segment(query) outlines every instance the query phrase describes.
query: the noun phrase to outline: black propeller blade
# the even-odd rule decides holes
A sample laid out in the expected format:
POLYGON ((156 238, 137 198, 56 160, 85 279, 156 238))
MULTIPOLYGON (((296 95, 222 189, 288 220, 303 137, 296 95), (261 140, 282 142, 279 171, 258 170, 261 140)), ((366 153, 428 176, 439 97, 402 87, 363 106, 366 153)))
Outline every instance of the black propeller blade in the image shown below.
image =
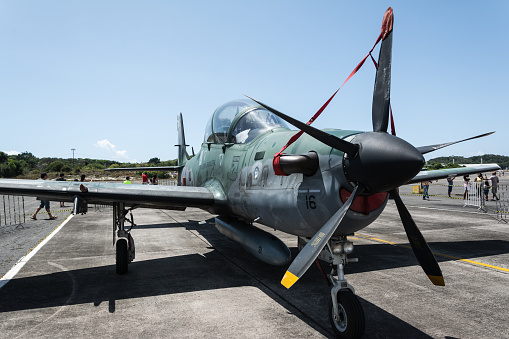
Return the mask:
POLYGON ((318 140, 331 147, 341 151, 353 157, 358 152, 359 146, 329 134, 297 120, 283 113, 276 110, 271 107, 260 102, 246 95, 246 96, 271 112, 278 116, 282 119, 293 125, 318 140))
POLYGON ((478 138, 487 136, 492 134, 496 132, 490 132, 488 133, 487 133, 472 137, 458 141, 450 142, 448 143, 438 144, 426 146, 417 147, 417 150, 422 153, 420 154, 425 154, 445 147, 458 143, 478 138))
POLYGON ((385 34, 380 49, 374 88, 372 106, 372 114, 373 132, 387 132, 389 114, 390 98, 391 67, 392 49, 392 29, 393 17, 392 8, 389 8, 383 22, 382 31, 385 29, 385 34))
POLYGON ((403 202, 397 190, 394 189, 389 192, 394 199, 409 241, 411 246, 418 261, 426 274, 433 284, 439 286, 445 286, 445 285, 441 270, 433 254, 410 214, 403 202))
POLYGON ((313 237, 299 253, 290 266, 282 279, 281 284, 287 288, 290 288, 307 270, 316 259, 336 230, 340 225, 351 204, 364 189, 363 184, 358 184, 354 189, 350 197, 344 204, 324 225, 313 237))

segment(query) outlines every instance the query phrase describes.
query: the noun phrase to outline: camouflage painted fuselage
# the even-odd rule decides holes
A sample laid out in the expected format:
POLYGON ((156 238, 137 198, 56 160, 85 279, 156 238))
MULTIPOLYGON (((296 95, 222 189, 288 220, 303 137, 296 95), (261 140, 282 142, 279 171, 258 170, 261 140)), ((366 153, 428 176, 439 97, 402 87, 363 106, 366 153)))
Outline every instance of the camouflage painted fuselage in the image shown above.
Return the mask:
MULTIPOLYGON (((299 173, 286 176, 275 176, 272 163, 273 158, 296 132, 279 127, 261 134, 251 142, 242 144, 230 143, 203 143, 200 152, 193 158, 188 161, 182 175, 182 184, 189 186, 203 186, 212 190, 218 200, 222 200, 223 204, 218 204, 215 212, 222 215, 227 214, 247 222, 256 221, 272 228, 295 235, 309 237, 315 234, 323 225, 343 204, 340 195, 341 188, 351 191, 352 186, 345 177, 343 169, 343 153, 328 146, 305 134, 284 152, 288 154, 301 154, 313 151, 317 153, 319 161, 319 168, 314 175, 308 176, 299 173)), ((336 231, 336 235, 350 234, 367 226, 379 216, 386 204, 385 198, 383 203, 379 204, 376 209, 363 213, 350 210, 346 216, 346 222, 336 231)), ((346 139, 363 132, 341 130, 326 130, 331 134, 346 139)))

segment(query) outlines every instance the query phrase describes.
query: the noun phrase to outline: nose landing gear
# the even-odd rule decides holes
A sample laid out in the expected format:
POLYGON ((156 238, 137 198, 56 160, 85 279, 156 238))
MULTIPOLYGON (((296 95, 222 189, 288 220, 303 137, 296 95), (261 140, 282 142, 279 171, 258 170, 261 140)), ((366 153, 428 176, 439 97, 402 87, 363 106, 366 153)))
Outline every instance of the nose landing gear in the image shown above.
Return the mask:
MULTIPOLYGON (((331 286, 331 299, 329 300, 328 311, 331 325, 338 338, 360 338, 364 334, 365 326, 365 317, 363 309, 358 299, 355 295, 355 289, 346 280, 344 274, 344 268, 347 263, 352 262, 358 262, 357 258, 348 259, 347 255, 353 253, 353 243, 348 240, 346 236, 342 236, 338 238, 329 240, 323 251, 319 255, 320 259, 327 262, 332 266, 331 273, 326 276, 329 286, 331 286)), ((307 240, 299 237, 299 248, 305 247, 307 240)))
POLYGON ((136 207, 126 209, 124 203, 115 203, 113 206, 113 245, 116 246, 116 270, 117 274, 126 274, 128 270, 128 264, 134 260, 135 256, 135 248, 134 241, 130 233, 130 232, 135 225, 131 211, 136 207), (125 223, 127 220, 131 225, 128 231, 125 228, 125 223), (130 219, 126 218, 127 213, 130 213, 130 219))

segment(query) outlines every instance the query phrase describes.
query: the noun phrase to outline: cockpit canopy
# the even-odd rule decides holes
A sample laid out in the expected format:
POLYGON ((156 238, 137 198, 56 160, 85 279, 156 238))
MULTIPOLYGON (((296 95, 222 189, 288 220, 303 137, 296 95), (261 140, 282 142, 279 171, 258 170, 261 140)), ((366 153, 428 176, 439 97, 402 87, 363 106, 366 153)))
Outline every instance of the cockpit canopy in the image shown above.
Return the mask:
POLYGON ((259 135, 267 131, 277 127, 288 128, 285 122, 277 116, 248 99, 241 99, 229 102, 218 107, 207 124, 205 131, 204 140, 205 143, 223 143, 227 142, 238 143, 248 143, 253 140, 259 135))

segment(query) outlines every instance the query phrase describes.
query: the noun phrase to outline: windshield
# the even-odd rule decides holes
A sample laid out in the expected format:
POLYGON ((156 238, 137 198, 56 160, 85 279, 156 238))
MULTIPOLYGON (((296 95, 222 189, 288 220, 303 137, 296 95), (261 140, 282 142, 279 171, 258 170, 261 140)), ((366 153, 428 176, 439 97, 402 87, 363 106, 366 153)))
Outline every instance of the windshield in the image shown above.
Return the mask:
POLYGON ((237 143, 247 143, 255 139, 259 135, 271 129, 278 127, 282 127, 287 128, 285 122, 272 113, 263 108, 259 108, 248 112, 239 119, 232 132, 232 142, 237 143))
POLYGON ((246 99, 240 99, 229 102, 218 107, 207 124, 204 137, 204 143, 225 143, 228 138, 228 133, 233 122, 238 119, 232 133, 230 141, 236 143, 245 143, 249 142, 262 133, 270 129, 277 127, 282 127, 287 128, 285 122, 270 112, 256 105, 253 101, 246 99))
POLYGON ((243 99, 239 100, 232 101, 218 107, 209 121, 207 125, 204 138, 204 142, 221 143, 226 142, 227 134, 232 121, 236 115, 254 105, 251 100, 243 99))

